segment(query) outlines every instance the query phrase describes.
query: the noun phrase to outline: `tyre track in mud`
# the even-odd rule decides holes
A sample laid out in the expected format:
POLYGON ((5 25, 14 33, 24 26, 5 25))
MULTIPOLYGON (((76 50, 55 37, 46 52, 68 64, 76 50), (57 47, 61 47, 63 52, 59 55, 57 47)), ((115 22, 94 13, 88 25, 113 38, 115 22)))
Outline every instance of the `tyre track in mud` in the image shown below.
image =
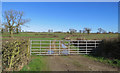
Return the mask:
POLYGON ((48 56, 47 59, 48 63, 47 63, 50 70, 51 71, 117 71, 117 68, 114 68, 111 66, 98 62, 95 61, 87 58, 83 56, 77 55, 79 56, 48 56))
MULTIPOLYGON (((47 62, 48 65, 47 65, 49 69, 49 71, 117 71, 118 69, 114 67, 108 65, 95 61, 83 56, 79 55, 65 56, 57 56, 53 55, 55 56, 49 56, 46 58, 47 62)), ((56 49, 56 44, 55 46, 56 41, 55 39, 52 43, 51 47, 55 47, 51 49, 56 49)))
POLYGON ((88 58, 80 55, 75 55, 77 56, 69 56, 65 58, 68 58, 69 60, 73 60, 73 61, 78 63, 87 68, 91 71, 117 71, 118 69, 112 66, 98 62, 88 58))

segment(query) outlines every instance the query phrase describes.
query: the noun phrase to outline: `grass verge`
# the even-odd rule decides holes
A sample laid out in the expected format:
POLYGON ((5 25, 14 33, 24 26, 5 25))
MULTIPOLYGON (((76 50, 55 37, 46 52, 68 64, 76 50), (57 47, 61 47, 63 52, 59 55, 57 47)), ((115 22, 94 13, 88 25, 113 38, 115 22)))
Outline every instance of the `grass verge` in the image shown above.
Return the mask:
POLYGON ((48 70, 45 58, 45 56, 32 56, 32 60, 31 61, 28 65, 24 66, 22 70, 20 71, 47 71, 48 70))
POLYGON ((94 60, 97 61, 107 64, 114 66, 120 67, 120 60, 116 59, 109 59, 102 57, 97 57, 90 55, 82 55, 84 56, 94 60))

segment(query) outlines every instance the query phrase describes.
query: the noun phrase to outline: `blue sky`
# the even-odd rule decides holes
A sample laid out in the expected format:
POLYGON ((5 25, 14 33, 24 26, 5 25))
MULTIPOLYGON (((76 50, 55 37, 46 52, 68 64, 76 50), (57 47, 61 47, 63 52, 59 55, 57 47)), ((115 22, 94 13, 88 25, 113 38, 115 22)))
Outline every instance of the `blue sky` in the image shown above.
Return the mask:
POLYGON ((99 31, 96 29, 101 28, 102 28, 106 30, 107 31, 112 31, 117 32, 118 30, 118 3, 116 2, 3 2, 2 5, 2 12, 4 12, 6 10, 10 10, 10 9, 22 11, 25 13, 25 18, 30 18, 31 20, 30 22, 25 25, 30 26, 28 27, 23 26, 22 29, 28 31, 33 31, 37 32, 48 31, 48 29, 53 29, 53 31, 67 31, 72 28, 78 30, 76 31, 82 30, 84 27, 91 28, 93 33, 99 31))

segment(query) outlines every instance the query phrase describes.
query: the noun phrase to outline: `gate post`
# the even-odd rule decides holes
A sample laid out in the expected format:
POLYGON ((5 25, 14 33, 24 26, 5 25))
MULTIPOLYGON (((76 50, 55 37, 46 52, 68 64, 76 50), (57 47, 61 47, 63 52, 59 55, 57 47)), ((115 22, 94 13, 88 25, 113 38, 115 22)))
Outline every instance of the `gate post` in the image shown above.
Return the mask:
POLYGON ((96 44, 96 39, 95 42, 95 49, 93 50, 94 52, 92 53, 95 53, 97 45, 96 44))
POLYGON ((31 54, 31 50, 32 40, 30 40, 30 56, 31 54))
POLYGON ((87 39, 86 41, 86 55, 87 53, 87 39))
POLYGON ((40 41, 40 55, 41 53, 41 39, 40 41))
POLYGON ((69 52, 68 52, 70 55, 70 39, 69 41, 69 45, 68 46, 69 52))
POLYGON ((50 56, 51 54, 51 39, 50 41, 50 56))
POLYGON ((77 54, 79 54, 79 40, 76 41, 78 41, 77 45, 78 43, 77 48, 77 54))
POLYGON ((95 41, 95 49, 96 47, 96 39, 95 41))
POLYGON ((61 44, 59 39, 59 56, 60 54, 60 44, 61 44))

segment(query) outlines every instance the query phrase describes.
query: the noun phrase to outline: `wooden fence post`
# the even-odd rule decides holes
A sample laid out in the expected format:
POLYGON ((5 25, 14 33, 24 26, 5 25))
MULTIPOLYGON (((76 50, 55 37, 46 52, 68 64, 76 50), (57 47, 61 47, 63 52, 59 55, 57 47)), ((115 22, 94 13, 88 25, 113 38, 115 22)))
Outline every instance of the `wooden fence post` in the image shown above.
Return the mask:
POLYGON ((28 40, 28 44, 27 42, 28 46, 28 54, 30 54, 30 37, 28 40))
POLYGON ((32 44, 32 40, 30 40, 30 56, 31 54, 31 50, 32 44))

